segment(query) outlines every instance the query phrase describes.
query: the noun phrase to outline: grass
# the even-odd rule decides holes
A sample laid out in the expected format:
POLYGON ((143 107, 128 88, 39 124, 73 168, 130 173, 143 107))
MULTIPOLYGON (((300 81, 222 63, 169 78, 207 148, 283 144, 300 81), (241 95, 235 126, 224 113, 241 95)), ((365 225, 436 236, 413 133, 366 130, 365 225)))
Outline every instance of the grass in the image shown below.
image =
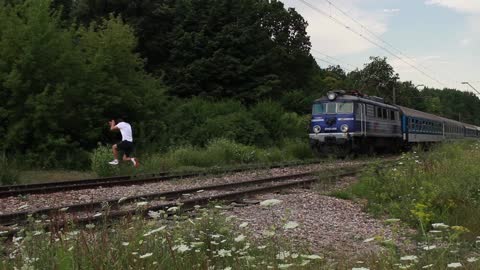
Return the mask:
POLYGON ((419 242, 417 250, 405 251, 394 249, 386 256, 371 255, 369 267, 373 269, 396 269, 400 268, 419 269, 451 269, 461 265, 462 269, 479 269, 480 247, 480 168, 477 163, 480 158, 480 143, 475 140, 437 145, 429 152, 415 151, 404 154, 398 162, 392 167, 380 169, 376 166, 372 166, 360 179, 357 183, 344 190, 332 194, 340 198, 367 201, 366 210, 379 217, 397 221, 417 230, 418 234, 413 240, 419 242))
POLYGON ((139 158, 141 165, 138 169, 134 169, 128 161, 122 166, 113 167, 107 164, 112 159, 109 147, 102 146, 96 149, 92 156, 92 169, 97 175, 102 176, 149 173, 155 173, 163 171, 185 171, 210 168, 221 168, 246 165, 251 164, 269 164, 290 161, 300 161, 314 158, 307 142, 294 140, 284 142, 284 146, 280 148, 275 147, 264 149, 237 143, 227 139, 217 139, 210 142, 209 144, 202 148, 190 146, 181 146, 172 148, 165 153, 149 153, 145 154, 139 158))
MULTIPOLYGON (((10 245, 4 246, 0 253, 0 269, 228 269, 327 269, 327 263, 319 256, 309 253, 305 250, 292 250, 289 245, 278 236, 273 235, 260 239, 253 238, 248 231, 248 227, 233 222, 233 217, 225 217, 215 206, 210 209, 199 209, 195 217, 180 213, 167 220, 166 212, 149 212, 153 219, 149 220, 136 216, 117 222, 113 225, 103 224, 98 225, 90 224, 80 227, 73 226, 64 230, 51 233, 36 229, 34 225, 20 236, 15 237, 10 245)), ((176 209, 169 212, 179 211, 176 209)))
POLYGON ((18 182, 26 184, 31 183, 55 182, 60 181, 64 181, 77 180, 96 177, 96 174, 92 172, 73 171, 63 170, 24 170, 19 172, 18 182))

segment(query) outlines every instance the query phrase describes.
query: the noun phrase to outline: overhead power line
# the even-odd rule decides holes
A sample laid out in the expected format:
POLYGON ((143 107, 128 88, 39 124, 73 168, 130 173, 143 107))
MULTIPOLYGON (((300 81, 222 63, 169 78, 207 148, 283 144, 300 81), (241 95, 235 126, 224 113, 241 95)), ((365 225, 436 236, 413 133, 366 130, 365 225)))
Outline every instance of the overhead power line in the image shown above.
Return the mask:
POLYGON ((425 70, 432 72, 434 72, 432 70, 424 66, 420 63, 419 62, 415 62, 412 57, 410 57, 397 48, 377 34, 372 31, 358 20, 353 17, 332 2, 331 0, 323 0, 325 1, 331 6, 333 7, 341 13, 352 21, 359 25, 363 29, 371 35, 386 45, 394 50, 401 56, 402 56, 408 60, 411 61, 412 64, 416 64, 425 70))
MULTIPOLYGON (((346 65, 354 69, 358 69, 358 67, 345 62, 339 59, 324 53, 318 50, 311 48, 311 51, 315 51, 314 52, 332 60, 338 63, 342 63, 344 65, 346 65)), ((341 66, 343 65, 339 65, 341 66)))
POLYGON ((313 10, 329 18, 335 22, 336 23, 344 27, 348 30, 352 32, 379 48, 396 58, 413 68, 425 76, 434 81, 445 87, 447 87, 446 85, 435 78, 431 76, 426 73, 397 55, 387 48, 381 45, 357 31, 353 29, 352 28, 336 18, 323 11, 305 0, 300 0, 300 1, 313 10))

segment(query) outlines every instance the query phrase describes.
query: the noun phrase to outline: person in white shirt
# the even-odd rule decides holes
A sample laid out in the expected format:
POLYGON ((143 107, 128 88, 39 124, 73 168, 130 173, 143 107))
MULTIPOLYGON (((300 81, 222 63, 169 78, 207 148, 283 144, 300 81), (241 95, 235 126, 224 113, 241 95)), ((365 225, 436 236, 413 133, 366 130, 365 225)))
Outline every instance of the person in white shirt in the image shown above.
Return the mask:
POLYGON ((122 140, 121 142, 112 146, 113 156, 114 154, 114 160, 108 163, 112 165, 119 165, 118 156, 118 149, 124 152, 123 159, 125 161, 131 161, 135 167, 139 167, 138 159, 130 156, 133 150, 133 141, 132 130, 130 124, 126 123, 122 119, 118 119, 116 124, 115 120, 109 121, 111 131, 119 130, 121 132, 122 140))

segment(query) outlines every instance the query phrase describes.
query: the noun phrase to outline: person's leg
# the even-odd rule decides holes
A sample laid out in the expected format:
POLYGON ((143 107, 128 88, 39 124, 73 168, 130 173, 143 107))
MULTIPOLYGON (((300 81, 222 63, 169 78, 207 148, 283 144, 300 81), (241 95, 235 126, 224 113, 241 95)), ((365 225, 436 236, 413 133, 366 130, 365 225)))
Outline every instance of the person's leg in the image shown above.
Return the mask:
POLYGON ((126 161, 131 161, 135 167, 137 167, 139 166, 138 159, 130 156, 133 151, 133 143, 128 143, 128 147, 126 147, 125 151, 125 155, 123 156, 123 160, 126 161))
POLYGON ((114 160, 110 162, 108 163, 112 165, 117 165, 118 163, 118 152, 117 148, 118 148, 117 144, 114 144, 112 147, 112 151, 114 156, 114 160))

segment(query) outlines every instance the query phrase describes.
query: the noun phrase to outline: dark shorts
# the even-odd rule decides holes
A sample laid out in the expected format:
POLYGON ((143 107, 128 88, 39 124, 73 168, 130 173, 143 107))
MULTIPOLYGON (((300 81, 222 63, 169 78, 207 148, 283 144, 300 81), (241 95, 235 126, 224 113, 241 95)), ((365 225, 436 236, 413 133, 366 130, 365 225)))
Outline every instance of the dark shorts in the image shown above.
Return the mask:
POLYGON ((132 142, 128 141, 125 140, 117 144, 117 148, 121 150, 127 157, 131 157, 130 156, 133 151, 134 147, 132 142))

